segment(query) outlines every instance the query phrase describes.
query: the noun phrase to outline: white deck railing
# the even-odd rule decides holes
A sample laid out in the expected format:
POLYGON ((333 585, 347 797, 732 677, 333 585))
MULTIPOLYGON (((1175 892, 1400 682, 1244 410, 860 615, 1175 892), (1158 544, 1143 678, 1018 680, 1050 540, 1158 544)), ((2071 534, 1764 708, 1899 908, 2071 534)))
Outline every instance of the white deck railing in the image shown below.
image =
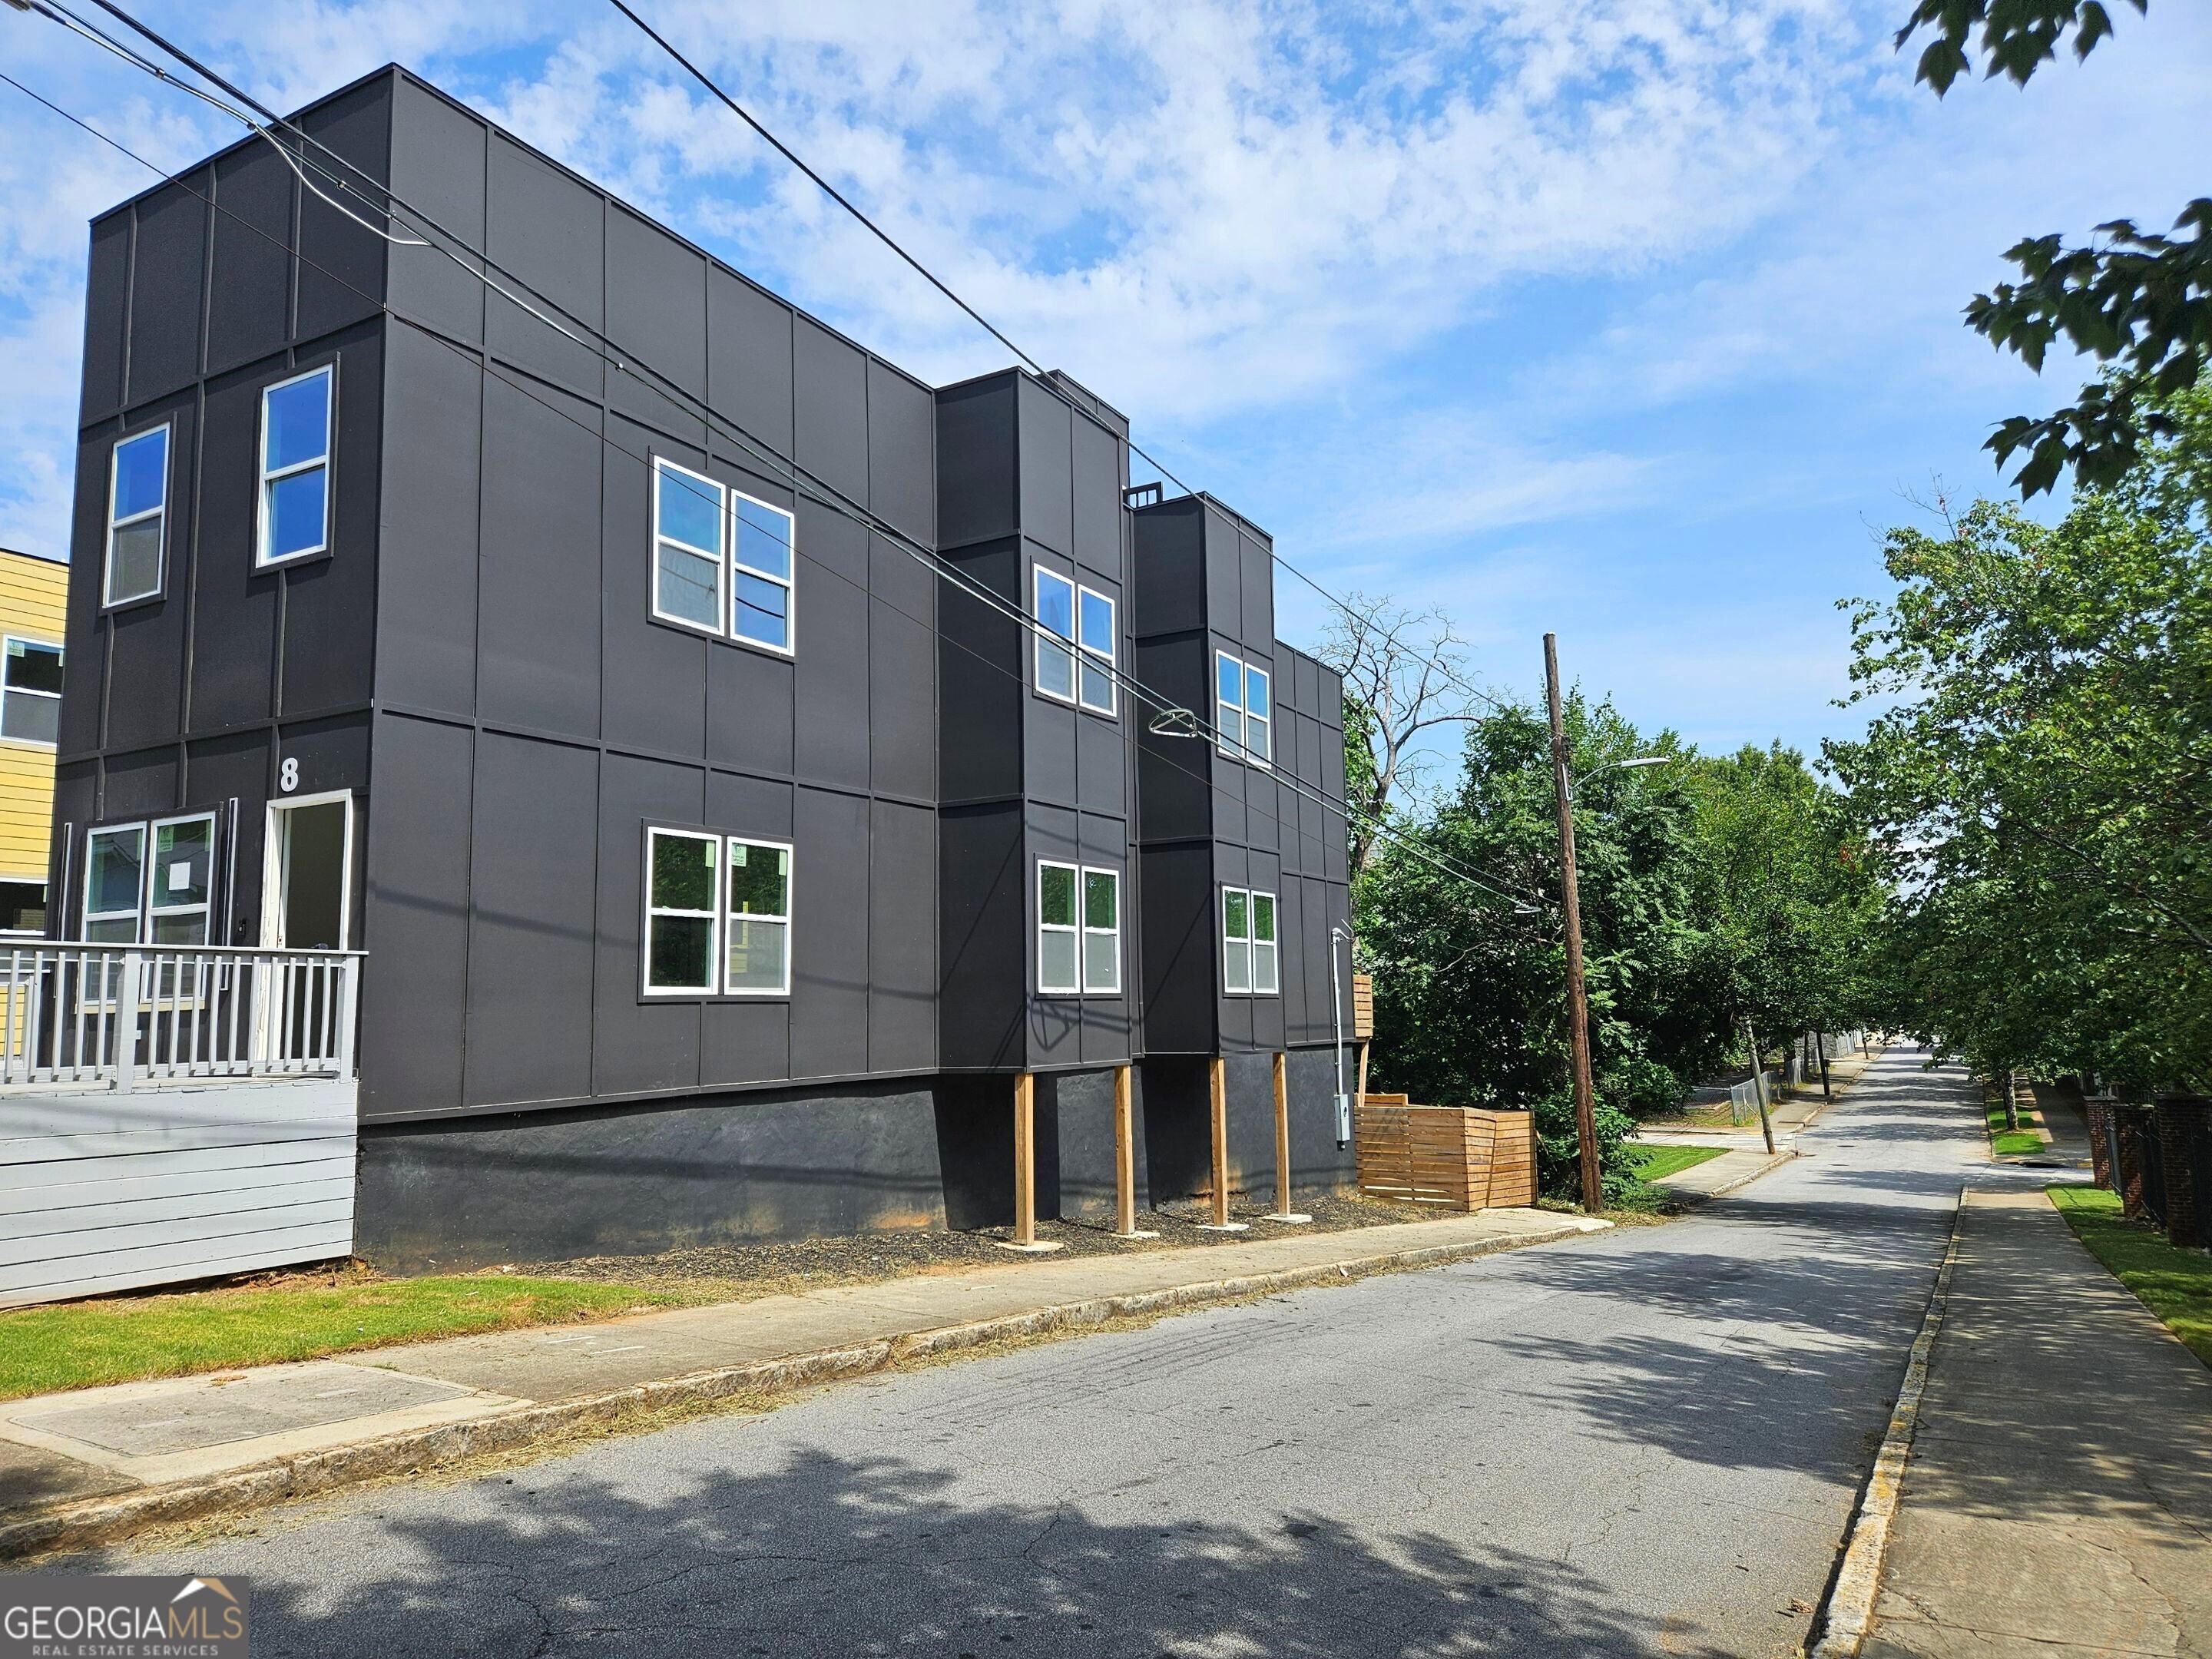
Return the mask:
POLYGON ((353 1078, 359 953, 348 951, 114 945, 64 942, 21 945, 0 953, 0 1085, 104 1086, 124 1092, 143 1082, 198 1079, 270 1077, 353 1078))

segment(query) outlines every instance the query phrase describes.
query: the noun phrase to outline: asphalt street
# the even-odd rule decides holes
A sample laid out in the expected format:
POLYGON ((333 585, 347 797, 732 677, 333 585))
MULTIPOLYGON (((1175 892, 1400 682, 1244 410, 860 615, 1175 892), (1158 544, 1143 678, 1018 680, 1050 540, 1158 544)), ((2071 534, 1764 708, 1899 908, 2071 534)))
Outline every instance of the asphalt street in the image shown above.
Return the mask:
POLYGON ((259 1532, 166 1553, 124 1547, 75 1564, 86 1571, 221 1574, 251 1586, 256 1655, 1112 1656, 1787 1654, 1802 1639, 1922 1315, 1961 1181, 1985 1149, 1959 1073, 1923 1073, 1917 1053, 1898 1048, 1802 1139, 1804 1157, 1689 1219, 1277 1298, 824 1390, 774 1411, 611 1441, 499 1477, 366 1492, 257 1519, 259 1532))

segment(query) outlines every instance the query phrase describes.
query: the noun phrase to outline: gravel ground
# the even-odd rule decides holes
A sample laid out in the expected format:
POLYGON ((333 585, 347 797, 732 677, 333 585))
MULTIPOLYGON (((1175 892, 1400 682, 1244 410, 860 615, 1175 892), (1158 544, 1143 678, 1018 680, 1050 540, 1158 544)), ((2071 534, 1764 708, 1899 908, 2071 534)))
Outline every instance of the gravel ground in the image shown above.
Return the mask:
MULTIPOLYGON (((833 1285, 867 1283, 921 1273, 955 1272, 986 1265, 1001 1267, 1066 1256, 1212 1246, 1289 1231, 1284 1224, 1267 1222, 1260 1204, 1232 1204, 1231 1218, 1249 1223, 1249 1231, 1227 1233, 1200 1230, 1211 1212, 1204 1202, 1183 1202, 1139 1212, 1138 1226, 1160 1235, 1148 1241, 1115 1238, 1108 1224, 1040 1219, 1036 1228, 1038 1240, 1062 1244, 1063 1250, 1032 1257, 999 1248, 1012 1236, 1010 1227, 963 1231, 899 1231, 802 1240, 686 1247, 646 1256, 604 1256, 518 1265, 517 1273, 696 1292, 711 1291, 717 1300, 735 1300, 833 1285)), ((1337 1231, 1432 1218, 1439 1211, 1352 1194, 1302 1194, 1297 1200, 1316 1231, 1337 1231)))

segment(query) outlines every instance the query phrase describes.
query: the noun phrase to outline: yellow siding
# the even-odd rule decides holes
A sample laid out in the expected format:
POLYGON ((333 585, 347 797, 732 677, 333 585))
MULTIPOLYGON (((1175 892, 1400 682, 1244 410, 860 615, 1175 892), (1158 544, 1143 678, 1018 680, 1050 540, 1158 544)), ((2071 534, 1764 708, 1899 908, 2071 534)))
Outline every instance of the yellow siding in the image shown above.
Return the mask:
MULTIPOLYGON (((45 880, 48 868, 53 799, 54 750, 44 746, 0 738, 0 879, 45 880)), ((0 549, 0 633, 56 644, 64 638, 68 566, 27 555, 0 549)))

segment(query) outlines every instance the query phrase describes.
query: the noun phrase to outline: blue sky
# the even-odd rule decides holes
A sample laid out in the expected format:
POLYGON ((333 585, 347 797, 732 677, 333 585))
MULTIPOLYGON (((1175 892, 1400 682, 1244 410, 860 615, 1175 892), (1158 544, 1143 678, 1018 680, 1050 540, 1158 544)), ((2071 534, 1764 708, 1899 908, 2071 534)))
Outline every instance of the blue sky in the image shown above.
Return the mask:
MULTIPOLYGON (((2027 90, 1976 82, 1937 102, 1888 46, 1905 1, 1510 0, 1468 6, 1172 3, 637 0, 644 11, 1039 359, 1064 367, 1130 413, 1146 447, 1274 532, 1280 552, 1334 587, 1449 611, 1487 683, 1525 696, 1540 679, 1540 633, 1556 629, 1570 676, 1708 749, 1850 733, 1841 597, 1881 592, 1880 531, 1919 514, 1906 495, 2002 489, 1979 444, 1996 419, 2058 402, 2079 377, 2059 362, 2039 380, 1963 330, 1958 313, 2017 238, 2130 215, 2160 227, 2203 191, 2212 14, 2162 3, 2087 62, 2050 70, 2027 90)), ((999 366, 1005 352, 831 208, 726 111, 703 104, 617 12, 597 2, 145 0, 147 19, 281 107, 398 58, 921 375, 941 382, 999 366)), ((85 221, 148 176, 0 86, 0 544, 60 551, 80 348, 85 221)), ((8 71, 169 167, 236 136, 186 100, 31 15, 0 12, 8 71)), ((1284 581, 1281 631, 1310 642, 1328 620, 1319 600, 1284 581)))

